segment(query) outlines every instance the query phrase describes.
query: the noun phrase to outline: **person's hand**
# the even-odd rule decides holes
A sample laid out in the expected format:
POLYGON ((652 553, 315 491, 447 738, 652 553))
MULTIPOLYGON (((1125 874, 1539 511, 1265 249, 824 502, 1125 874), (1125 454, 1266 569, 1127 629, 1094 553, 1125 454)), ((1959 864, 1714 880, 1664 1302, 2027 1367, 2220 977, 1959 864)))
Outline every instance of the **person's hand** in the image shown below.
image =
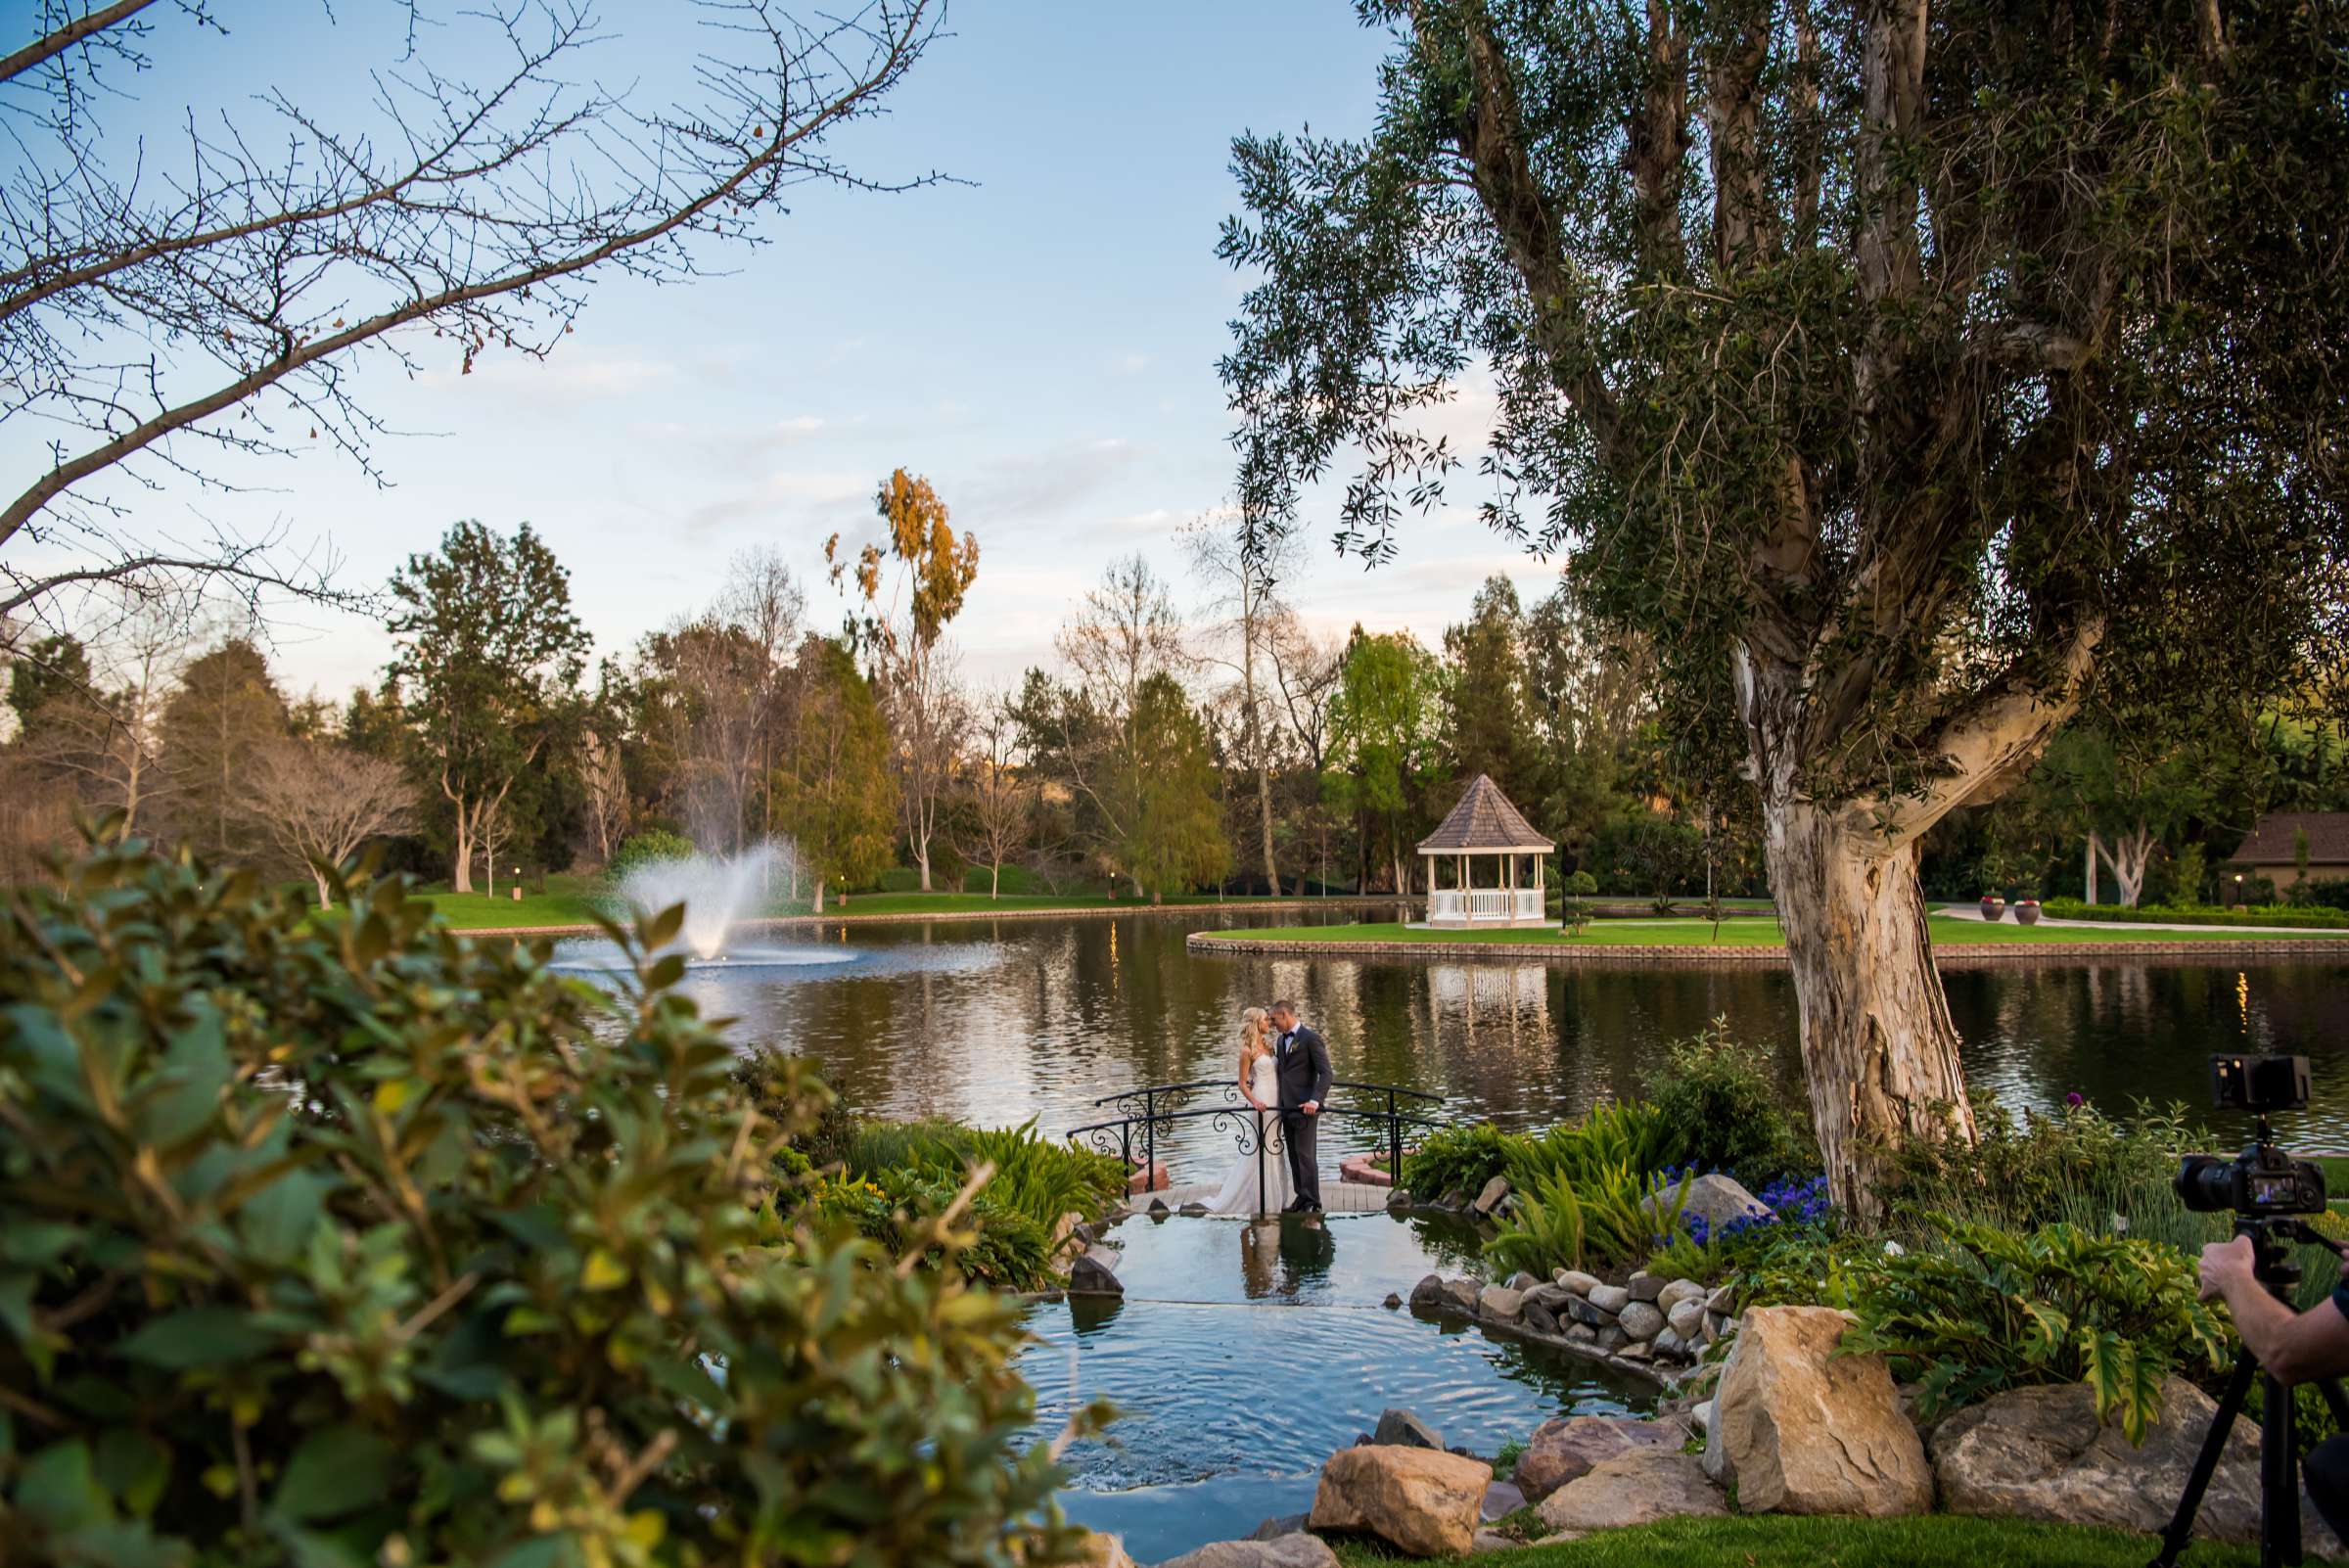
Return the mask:
POLYGON ((2254 1250, 2249 1237, 2238 1235, 2226 1242, 2207 1244, 2202 1250, 2199 1264, 2200 1299, 2207 1301, 2219 1299, 2228 1285, 2249 1278, 2254 1266, 2254 1250))
POLYGON ((1319 1106, 1317 1101, 1306 1101, 1301 1104, 1299 1108, 1302 1113, 1310 1116, 1318 1114, 1319 1106))

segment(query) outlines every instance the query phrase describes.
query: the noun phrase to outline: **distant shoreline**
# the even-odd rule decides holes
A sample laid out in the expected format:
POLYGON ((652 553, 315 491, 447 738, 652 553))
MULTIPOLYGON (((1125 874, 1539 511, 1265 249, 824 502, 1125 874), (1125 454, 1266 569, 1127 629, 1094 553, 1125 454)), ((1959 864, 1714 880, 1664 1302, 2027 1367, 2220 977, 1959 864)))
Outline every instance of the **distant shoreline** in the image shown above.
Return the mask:
MULTIPOLYGON (((1283 934, 1194 932, 1186 940, 1186 949, 1199 954, 1508 960, 1576 967, 1719 969, 1786 968, 1791 960, 1780 942, 1618 944, 1566 940, 1502 940, 1508 933, 1488 933, 1486 939, 1305 938, 1283 934)), ((2192 963, 2254 959, 2349 960, 2349 935, 2314 934, 2305 937, 2266 936, 2019 941, 1994 943, 1934 941, 1932 952, 1937 967, 1967 968, 1989 964, 2168 960, 2192 963)))
MULTIPOLYGON (((1193 899, 1160 904, 1133 902, 921 910, 891 909, 866 912, 851 909, 835 912, 749 917, 733 923, 736 928, 772 929, 815 925, 955 923, 1048 918, 1198 915, 1205 910, 1251 912, 1391 905, 1398 901, 1393 896, 1348 896, 1331 898, 1232 899, 1220 902, 1193 899)), ((507 938, 601 936, 600 928, 586 922, 513 926, 451 926, 457 935, 507 938)))

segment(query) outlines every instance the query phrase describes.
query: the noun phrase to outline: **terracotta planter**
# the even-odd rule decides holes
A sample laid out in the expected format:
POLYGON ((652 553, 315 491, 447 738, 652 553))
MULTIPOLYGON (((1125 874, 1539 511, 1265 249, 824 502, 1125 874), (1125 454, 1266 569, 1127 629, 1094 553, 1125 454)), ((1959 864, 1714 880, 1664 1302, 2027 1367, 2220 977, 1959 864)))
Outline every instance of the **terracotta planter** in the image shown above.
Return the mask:
POLYGON ((2004 899, 1998 897, 1985 897, 1980 899, 1980 908, 1983 919, 1995 921, 2002 918, 2005 908, 2004 899))
POLYGON ((2027 899, 2018 901, 2013 907, 2013 912, 2018 923, 2027 926, 2036 924, 2040 918, 2041 906, 2038 900, 2027 899))

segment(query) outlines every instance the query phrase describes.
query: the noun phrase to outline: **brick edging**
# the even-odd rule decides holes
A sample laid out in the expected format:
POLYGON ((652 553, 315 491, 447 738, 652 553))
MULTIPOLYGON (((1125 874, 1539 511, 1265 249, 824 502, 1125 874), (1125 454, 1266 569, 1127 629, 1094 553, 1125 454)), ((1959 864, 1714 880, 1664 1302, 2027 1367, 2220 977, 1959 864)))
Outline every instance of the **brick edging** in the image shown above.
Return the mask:
MULTIPOLYGON (((1384 941, 1323 942, 1236 937, 1197 931, 1186 938, 1187 950, 1286 956, 1465 957, 1510 959, 1587 966, 1711 968, 1787 967, 1789 960, 1784 946, 1655 945, 1587 945, 1558 944, 1411 943, 1384 941)), ((2292 955, 2349 958, 2349 936, 2264 939, 2080 942, 2033 944, 1936 944, 1932 949, 1938 966, 1960 966, 2003 962, 2074 961, 2085 958, 2173 958, 2201 962, 2232 957, 2292 955)))

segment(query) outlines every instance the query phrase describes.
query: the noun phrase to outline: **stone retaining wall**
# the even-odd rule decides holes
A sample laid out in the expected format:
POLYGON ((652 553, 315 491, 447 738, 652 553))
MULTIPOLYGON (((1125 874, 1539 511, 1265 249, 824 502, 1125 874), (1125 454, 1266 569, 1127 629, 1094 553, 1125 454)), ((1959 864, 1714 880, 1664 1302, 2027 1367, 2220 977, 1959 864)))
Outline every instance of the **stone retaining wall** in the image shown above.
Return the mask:
MULTIPOLYGON (((1667 945, 1594 945, 1554 943, 1397 942, 1391 941, 1327 942, 1227 937, 1211 933, 1192 933, 1185 944, 1189 951, 1289 956, 1471 958, 1625 968, 1705 968, 1786 967, 1790 959, 1783 946, 1667 945)), ((2199 964, 2241 958, 2349 959, 2349 936, 2271 939, 2055 942, 2024 944, 1935 944, 1933 953, 1938 967, 1960 968, 1987 964, 2121 959, 2135 963, 2165 960, 2199 964)))

